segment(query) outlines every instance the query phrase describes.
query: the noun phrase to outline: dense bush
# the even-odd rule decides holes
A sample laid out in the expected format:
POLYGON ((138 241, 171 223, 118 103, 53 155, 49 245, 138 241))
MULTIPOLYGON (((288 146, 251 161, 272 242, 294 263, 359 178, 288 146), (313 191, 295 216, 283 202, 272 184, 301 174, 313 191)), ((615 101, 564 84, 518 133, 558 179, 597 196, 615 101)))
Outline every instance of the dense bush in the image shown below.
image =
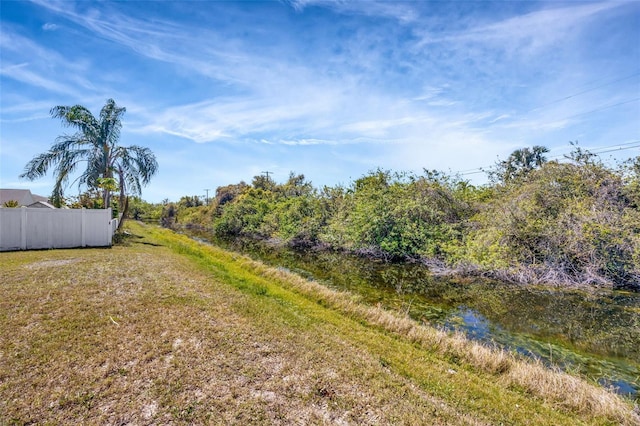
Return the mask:
MULTIPOLYGON (((379 170, 357 180, 349 190, 345 191, 338 197, 339 203, 329 221, 332 238, 327 238, 326 243, 338 242, 343 246, 350 249, 380 252, 396 258, 401 257, 431 257, 451 254, 462 241, 462 231, 468 218, 473 210, 468 202, 458 196, 454 188, 457 184, 438 174, 431 172, 422 177, 409 174, 394 174, 379 170)), ((324 200, 327 205, 331 200, 324 200)))
POLYGON ((467 256, 472 261, 490 268, 513 268, 522 271, 526 267, 525 279, 560 280, 602 284, 613 282, 623 285, 631 285, 638 280, 637 251, 637 209, 633 208, 620 175, 597 163, 575 164, 551 162, 528 174, 526 178, 503 186, 475 219, 477 227, 467 238, 467 256))
POLYGON ((434 259, 449 266, 519 281, 590 284, 638 288, 640 279, 640 158, 629 160, 616 170, 606 167, 592 154, 576 147, 566 162, 546 161, 543 147, 518 150, 491 172, 492 184, 476 188, 467 182, 441 173, 426 171, 421 175, 376 170, 358 179, 347 187, 339 186, 316 189, 301 175, 291 174, 286 182, 279 184, 265 176, 256 176, 250 185, 243 182, 218 188, 211 206, 186 206, 186 199, 166 211, 183 222, 193 221, 212 226, 216 234, 223 236, 245 235, 276 240, 293 245, 322 245, 393 259, 413 258, 434 259))

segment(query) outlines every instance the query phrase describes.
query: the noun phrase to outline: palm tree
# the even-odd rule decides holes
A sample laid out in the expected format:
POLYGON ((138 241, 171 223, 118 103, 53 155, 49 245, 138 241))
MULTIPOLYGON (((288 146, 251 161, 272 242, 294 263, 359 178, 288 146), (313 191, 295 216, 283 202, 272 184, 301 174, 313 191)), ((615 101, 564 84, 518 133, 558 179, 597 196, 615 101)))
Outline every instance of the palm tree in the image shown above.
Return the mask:
POLYGON ((535 146, 531 149, 527 147, 513 151, 507 159, 498 163, 496 169, 493 173, 493 177, 497 178, 503 182, 507 182, 524 177, 533 170, 542 166, 547 160, 544 154, 549 152, 548 148, 541 146, 535 146))
POLYGON ((88 109, 81 105, 69 106, 56 106, 49 111, 53 118, 59 118, 65 126, 74 128, 78 130, 74 135, 60 135, 48 151, 38 155, 28 162, 20 177, 33 180, 44 176, 50 168, 54 167, 55 184, 52 193, 52 202, 59 207, 62 203, 64 190, 68 183, 69 178, 76 170, 81 163, 86 163, 86 168, 76 180, 80 186, 101 190, 105 209, 110 206, 112 192, 116 181, 120 192, 120 210, 124 209, 127 190, 140 196, 142 186, 147 185, 158 170, 158 165, 154 155, 148 148, 137 146, 122 147, 118 145, 122 125, 121 118, 126 110, 124 107, 118 107, 113 99, 108 99, 98 118, 94 117, 88 109))

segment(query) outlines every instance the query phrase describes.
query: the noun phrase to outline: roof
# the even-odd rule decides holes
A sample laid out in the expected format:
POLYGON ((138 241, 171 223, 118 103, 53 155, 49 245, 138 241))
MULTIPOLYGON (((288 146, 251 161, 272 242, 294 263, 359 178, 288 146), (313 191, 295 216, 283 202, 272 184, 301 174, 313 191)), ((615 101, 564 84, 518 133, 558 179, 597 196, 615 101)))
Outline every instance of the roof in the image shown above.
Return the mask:
POLYGON ((49 208, 53 209, 56 207, 51 204, 45 201, 36 201, 36 202, 29 205, 26 207, 35 208, 49 208))
POLYGON ((32 194, 30 190, 26 189, 0 189, 0 206, 3 206, 6 202, 14 200, 18 202, 19 206, 28 206, 37 202, 41 202, 48 203, 49 201, 48 197, 32 194))

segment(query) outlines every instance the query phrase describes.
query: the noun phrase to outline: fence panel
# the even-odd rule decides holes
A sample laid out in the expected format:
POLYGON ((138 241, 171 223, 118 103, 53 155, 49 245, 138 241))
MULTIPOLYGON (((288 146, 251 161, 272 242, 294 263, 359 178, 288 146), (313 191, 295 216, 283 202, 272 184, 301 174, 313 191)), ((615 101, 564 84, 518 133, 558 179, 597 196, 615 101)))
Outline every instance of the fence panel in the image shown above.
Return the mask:
POLYGON ((22 209, 8 208, 0 208, 0 250, 19 250, 23 245, 21 238, 22 235, 21 230, 22 216, 23 214, 22 209))
POLYGON ((26 233, 26 245, 28 249, 44 249, 53 247, 52 242, 51 233, 53 226, 53 213, 43 209, 35 209, 31 211, 27 208, 26 233))
POLYGON ((57 248, 90 247, 103 247, 112 245, 113 227, 111 216, 111 209, 103 210, 23 208, 18 209, 8 208, 0 208, 0 251, 57 248))
POLYGON ((91 246, 99 246, 104 244, 101 242, 108 240, 111 245, 111 209, 108 216, 103 215, 103 210, 85 210, 85 244, 91 246))
POLYGON ((82 231, 81 227, 82 223, 81 219, 82 215, 81 212, 79 221, 77 210, 58 209, 52 216, 55 226, 51 229, 52 241, 52 248, 80 247, 84 246, 82 243, 82 231))

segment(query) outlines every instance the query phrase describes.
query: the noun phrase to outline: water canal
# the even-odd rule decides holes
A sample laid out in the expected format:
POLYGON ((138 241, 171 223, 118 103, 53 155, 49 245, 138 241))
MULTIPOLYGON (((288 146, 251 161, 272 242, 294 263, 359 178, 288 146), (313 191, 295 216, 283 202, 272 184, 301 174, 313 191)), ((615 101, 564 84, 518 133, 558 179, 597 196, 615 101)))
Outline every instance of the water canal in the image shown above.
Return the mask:
POLYGON ((348 291, 360 295, 365 302, 408 313, 413 319, 441 328, 463 332, 469 338, 516 352, 524 356, 536 358, 547 364, 577 373, 636 400, 640 400, 640 293, 603 290, 588 292, 549 287, 513 285, 480 279, 441 277, 433 276, 424 265, 409 263, 392 264, 330 251, 300 251, 252 240, 219 241, 209 234, 189 230, 189 235, 250 256, 271 265, 285 268, 335 289, 348 291))

